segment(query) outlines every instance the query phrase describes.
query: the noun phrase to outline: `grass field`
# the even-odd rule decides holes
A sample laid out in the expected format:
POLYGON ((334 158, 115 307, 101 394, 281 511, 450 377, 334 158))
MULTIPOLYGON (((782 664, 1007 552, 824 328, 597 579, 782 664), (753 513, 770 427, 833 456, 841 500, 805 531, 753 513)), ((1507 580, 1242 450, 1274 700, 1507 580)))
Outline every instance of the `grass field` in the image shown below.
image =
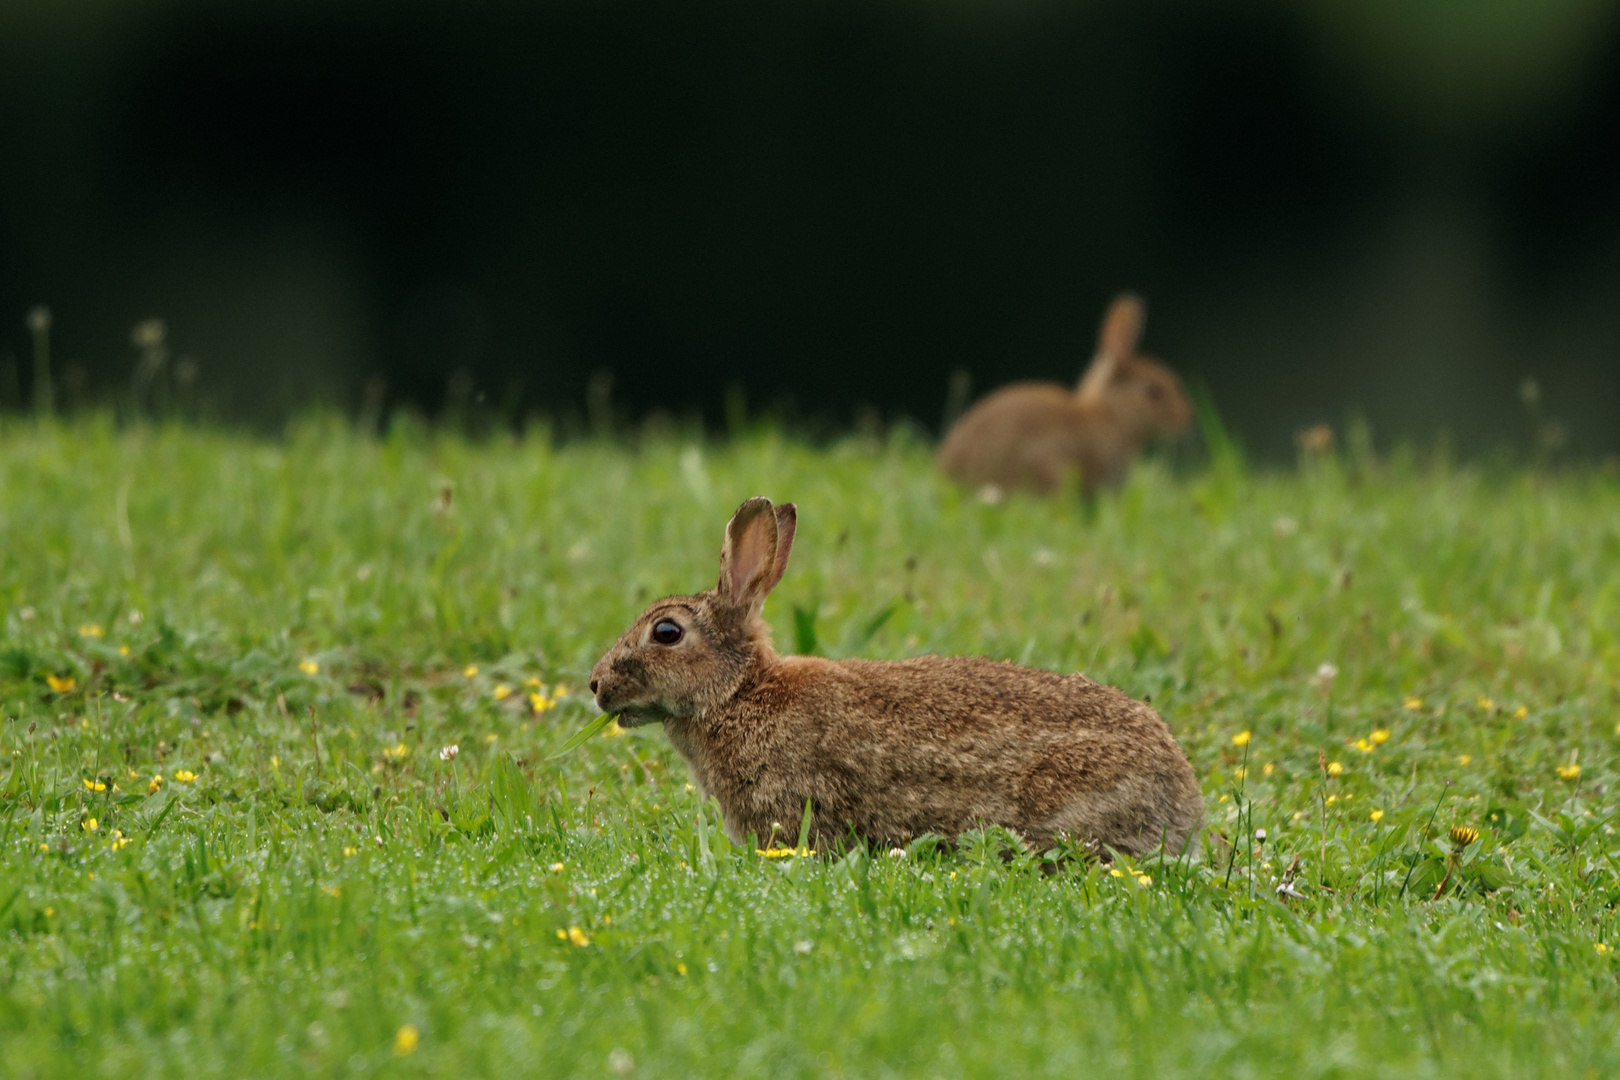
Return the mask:
POLYGON ((405 427, 378 441, 314 420, 274 442, 176 428, 127 431, 87 421, 0 426, 0 1076, 522 1075, 527 1076, 1612 1076, 1620 1073, 1614 749, 1620 737, 1620 481, 1600 472, 1463 467, 1415 454, 1359 455, 1266 473, 1227 457, 1180 477, 1150 465, 1115 499, 985 505, 936 479, 927 447, 905 435, 812 448, 765 431, 722 446, 656 439, 634 446, 462 440, 405 427), (780 648, 877 657, 972 652, 1091 675, 1154 701, 1185 746, 1207 794, 1206 835, 1186 859, 1042 873, 1035 857, 1000 860, 1004 837, 971 835, 959 849, 770 859, 730 846, 656 727, 596 738, 557 762, 546 758, 595 715, 580 690, 594 661, 651 597, 712 584, 726 516, 751 493, 799 504, 794 562, 767 609, 780 648))

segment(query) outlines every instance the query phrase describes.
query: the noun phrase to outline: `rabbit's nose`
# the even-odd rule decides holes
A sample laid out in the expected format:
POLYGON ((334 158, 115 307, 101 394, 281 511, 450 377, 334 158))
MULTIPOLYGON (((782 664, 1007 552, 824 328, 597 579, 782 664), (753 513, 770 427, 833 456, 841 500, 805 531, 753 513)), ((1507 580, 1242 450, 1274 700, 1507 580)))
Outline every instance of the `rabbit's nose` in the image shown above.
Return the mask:
POLYGON ((590 689, 593 695, 598 691, 599 684, 599 680, 593 678, 590 682, 590 689))

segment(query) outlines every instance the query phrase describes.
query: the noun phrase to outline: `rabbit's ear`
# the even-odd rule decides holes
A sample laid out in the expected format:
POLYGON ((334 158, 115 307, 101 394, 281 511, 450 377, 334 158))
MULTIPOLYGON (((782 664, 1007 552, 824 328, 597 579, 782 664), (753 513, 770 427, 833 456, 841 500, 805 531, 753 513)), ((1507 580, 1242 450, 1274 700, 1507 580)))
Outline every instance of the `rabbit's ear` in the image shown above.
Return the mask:
POLYGON ((774 581, 778 555, 778 525, 770 500, 762 496, 747 499, 738 509, 728 524, 722 554, 722 562, 718 588, 719 597, 728 604, 758 609, 774 581))
POLYGON ((762 588, 761 596, 768 594, 779 582, 783 576, 787 567, 796 531, 796 504, 789 503, 774 507, 776 526, 776 549, 772 569, 762 588))
POLYGON ((1083 375, 1077 388, 1077 395, 1082 401, 1099 400, 1105 396, 1107 387, 1119 366, 1120 358, 1110 353, 1099 353, 1083 375))
POLYGON ((1135 354, 1142 334, 1145 317, 1144 303, 1136 294, 1126 292, 1116 297, 1105 314, 1100 327, 1096 355, 1077 386, 1077 395, 1084 400, 1095 400, 1102 396, 1121 363, 1135 354))
POLYGON ((1119 295, 1114 299, 1105 315, 1100 327, 1097 349, 1097 356, 1111 355, 1118 359, 1125 359, 1135 354, 1142 336, 1145 320, 1145 305, 1141 298, 1133 293, 1126 292, 1119 295))

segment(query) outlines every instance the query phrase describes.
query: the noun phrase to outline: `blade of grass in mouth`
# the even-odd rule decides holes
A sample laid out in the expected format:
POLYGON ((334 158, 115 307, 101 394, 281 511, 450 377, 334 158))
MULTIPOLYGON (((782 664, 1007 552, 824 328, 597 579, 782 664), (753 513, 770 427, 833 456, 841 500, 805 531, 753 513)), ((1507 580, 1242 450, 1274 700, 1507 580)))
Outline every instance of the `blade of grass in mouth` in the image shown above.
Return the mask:
POLYGON ((549 756, 547 760, 555 760, 564 756, 576 749, 605 728, 617 718, 611 714, 603 714, 590 722, 566 741, 559 750, 549 756))

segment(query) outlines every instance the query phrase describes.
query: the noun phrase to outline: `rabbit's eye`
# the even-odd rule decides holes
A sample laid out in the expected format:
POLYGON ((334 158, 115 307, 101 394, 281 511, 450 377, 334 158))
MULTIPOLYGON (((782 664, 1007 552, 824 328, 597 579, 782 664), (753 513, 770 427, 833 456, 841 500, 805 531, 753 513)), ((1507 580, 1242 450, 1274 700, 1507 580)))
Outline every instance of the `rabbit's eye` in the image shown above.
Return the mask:
POLYGON ((662 645, 673 645, 680 641, 684 633, 683 629, 674 620, 664 619, 655 624, 651 634, 653 641, 662 645))

